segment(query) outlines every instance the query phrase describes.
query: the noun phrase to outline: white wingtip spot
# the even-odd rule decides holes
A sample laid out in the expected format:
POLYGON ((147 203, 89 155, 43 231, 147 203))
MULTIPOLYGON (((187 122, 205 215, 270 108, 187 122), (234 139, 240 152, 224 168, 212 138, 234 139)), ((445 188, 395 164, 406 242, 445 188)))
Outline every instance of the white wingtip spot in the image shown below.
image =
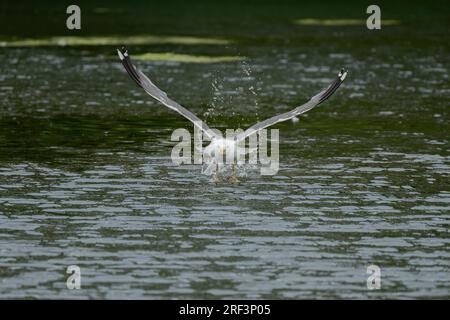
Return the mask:
POLYGON ((120 60, 123 60, 124 58, 124 56, 118 48, 117 50, 120 60))
POLYGON ((340 77, 341 81, 345 81, 343 80, 345 79, 347 75, 347 71, 343 73, 340 77))

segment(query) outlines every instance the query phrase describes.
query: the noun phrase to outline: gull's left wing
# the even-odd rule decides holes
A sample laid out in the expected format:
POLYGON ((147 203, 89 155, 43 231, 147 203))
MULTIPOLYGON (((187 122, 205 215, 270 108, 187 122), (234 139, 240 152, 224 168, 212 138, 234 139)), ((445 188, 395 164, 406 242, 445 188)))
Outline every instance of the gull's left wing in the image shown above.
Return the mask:
POLYGON ((309 101, 302 105, 290 111, 270 118, 256 124, 246 130, 242 133, 237 135, 236 138, 237 141, 241 141, 245 139, 249 136, 263 129, 273 125, 277 123, 285 121, 295 117, 308 111, 322 103, 335 93, 339 87, 347 76, 347 70, 342 69, 339 73, 334 81, 324 90, 312 97, 309 101))
POLYGON ((127 50, 124 48, 117 50, 120 59, 124 67, 131 78, 135 81, 137 85, 141 87, 151 96, 169 108, 179 113, 190 121, 207 135, 211 139, 217 137, 217 134, 213 131, 201 120, 193 113, 188 110, 173 100, 169 98, 165 92, 160 89, 144 74, 138 69, 134 65, 131 60, 127 50))

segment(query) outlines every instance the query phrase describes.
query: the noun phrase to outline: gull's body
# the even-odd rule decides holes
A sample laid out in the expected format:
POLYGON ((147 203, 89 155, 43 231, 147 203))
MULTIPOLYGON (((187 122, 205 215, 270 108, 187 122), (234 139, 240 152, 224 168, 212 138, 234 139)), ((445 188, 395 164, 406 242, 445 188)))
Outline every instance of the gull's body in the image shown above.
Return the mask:
POLYGON ((181 114, 190 121, 204 133, 206 137, 210 139, 211 143, 205 148, 203 153, 205 157, 210 159, 218 164, 217 159, 230 152, 235 156, 237 151, 242 151, 239 146, 240 142, 263 129, 280 122, 295 118, 297 116, 306 112, 317 106, 329 98, 339 87, 347 75, 347 71, 341 70, 335 80, 324 90, 315 95, 308 101, 304 104, 290 111, 265 120, 252 126, 243 132, 236 135, 232 138, 224 138, 219 134, 211 129, 201 120, 194 114, 168 97, 166 93, 153 84, 149 78, 133 65, 126 49, 122 47, 122 50, 117 50, 120 60, 131 78, 151 96, 169 108, 181 114))
POLYGON ((205 163, 209 166, 202 172, 209 175, 214 173, 214 177, 217 182, 218 179, 218 173, 221 167, 224 162, 224 156, 228 157, 227 158, 226 163, 232 163, 233 167, 233 175, 232 179, 235 179, 234 175, 235 175, 234 171, 235 169, 234 165, 239 162, 237 158, 238 150, 245 153, 237 144, 237 140, 228 138, 215 137, 203 151, 203 159, 205 163), (229 155, 231 155, 231 161, 229 161, 229 155))
POLYGON ((204 149, 204 155, 205 155, 210 158, 215 158, 220 157, 227 153, 232 152, 234 155, 237 147, 237 141, 233 139, 228 138, 216 137, 218 138, 213 138, 209 145, 204 149))

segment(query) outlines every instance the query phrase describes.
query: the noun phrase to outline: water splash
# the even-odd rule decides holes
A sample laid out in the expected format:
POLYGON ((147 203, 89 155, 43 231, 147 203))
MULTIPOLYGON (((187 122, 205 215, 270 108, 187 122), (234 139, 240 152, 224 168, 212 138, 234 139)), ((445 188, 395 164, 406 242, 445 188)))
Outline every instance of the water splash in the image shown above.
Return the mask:
POLYGON ((212 77, 211 86, 211 94, 212 98, 207 111, 203 114, 207 118, 211 118, 221 116, 226 116, 231 117, 241 113, 242 109, 252 110, 258 122, 259 120, 259 97, 256 79, 254 77, 251 65, 247 61, 243 60, 239 64, 239 68, 233 76, 225 75, 222 69, 215 70, 212 77), (246 105, 242 106, 242 101, 245 101, 246 105), (250 105, 246 104, 250 101, 250 105))
POLYGON ((258 94, 255 88, 254 82, 255 84, 254 78, 252 75, 252 69, 250 65, 246 60, 242 61, 241 62, 242 69, 247 78, 252 79, 252 80, 247 88, 247 91, 251 94, 254 108, 257 121, 259 121, 259 113, 258 94))
POLYGON ((216 70, 213 75, 211 86, 211 94, 212 98, 207 110, 204 114, 206 119, 214 117, 219 114, 223 114, 224 109, 226 100, 223 91, 224 86, 223 85, 223 78, 220 74, 220 70, 216 70))

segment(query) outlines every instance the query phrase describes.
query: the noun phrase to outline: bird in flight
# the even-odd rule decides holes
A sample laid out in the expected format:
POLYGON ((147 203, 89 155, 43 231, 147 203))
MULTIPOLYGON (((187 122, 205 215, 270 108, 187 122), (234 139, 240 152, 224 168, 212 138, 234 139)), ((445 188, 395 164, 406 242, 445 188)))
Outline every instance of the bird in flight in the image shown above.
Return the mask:
POLYGON ((167 96, 167 94, 156 86, 152 81, 133 64, 126 48, 122 47, 121 49, 117 49, 118 55, 126 71, 134 82, 148 94, 160 102, 167 107, 177 112, 189 120, 199 129, 200 129, 211 142, 204 150, 204 155, 207 159, 211 159, 215 169, 207 172, 217 174, 219 167, 219 163, 217 159, 222 158, 225 152, 231 152, 235 155, 235 150, 239 149, 239 143, 252 135, 257 133, 263 129, 284 121, 291 119, 308 111, 319 105, 332 96, 343 82, 347 75, 347 71, 342 68, 334 80, 328 87, 312 97, 307 102, 302 105, 297 107, 292 110, 272 117, 263 121, 259 122, 242 132, 237 134, 232 138, 225 138, 217 132, 211 129, 200 119, 196 115, 167 96))

